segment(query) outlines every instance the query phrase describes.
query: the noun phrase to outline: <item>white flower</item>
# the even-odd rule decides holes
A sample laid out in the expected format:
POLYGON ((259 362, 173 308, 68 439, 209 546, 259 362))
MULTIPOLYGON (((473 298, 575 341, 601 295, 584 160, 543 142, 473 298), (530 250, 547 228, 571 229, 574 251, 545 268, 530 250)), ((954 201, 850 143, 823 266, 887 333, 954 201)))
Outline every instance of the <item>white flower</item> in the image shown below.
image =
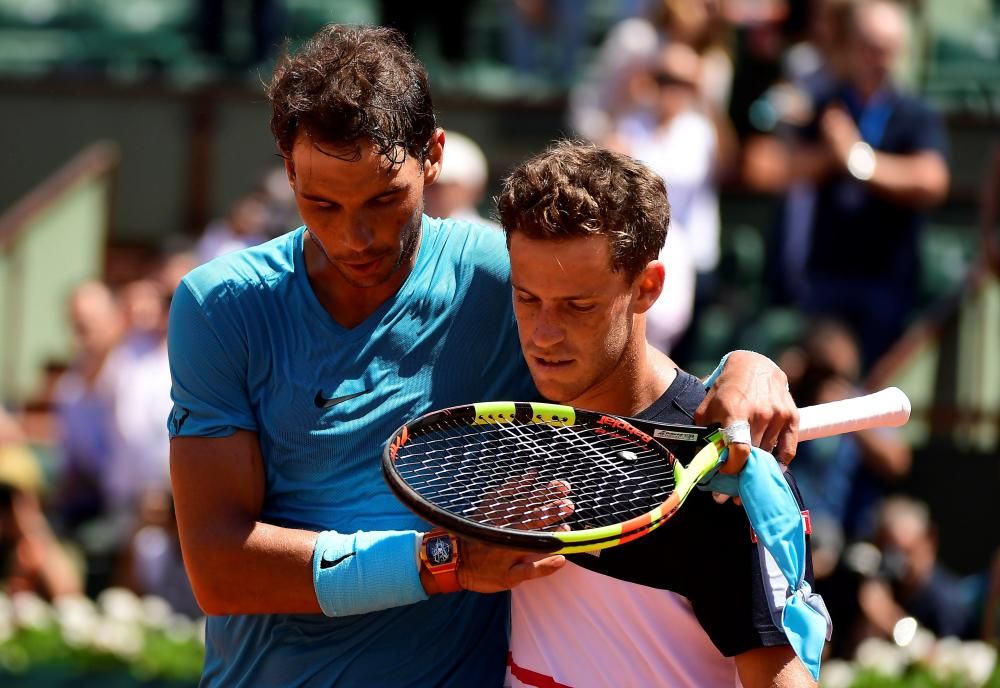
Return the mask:
POLYGON ((74 647, 83 647, 91 644, 101 619, 99 612, 95 604, 87 598, 81 597, 64 597, 57 599, 54 603, 62 636, 67 643, 74 647))
POLYGON ((53 611, 46 602, 32 592, 17 592, 11 597, 12 617, 15 626, 37 629, 41 629, 53 624, 53 611))
POLYGON ((165 629, 167 638, 174 642, 179 643, 187 642, 194 639, 200 630, 191 619, 181 614, 173 614, 170 619, 165 629))
POLYGON ((167 629, 173 617, 173 610, 167 601, 159 596, 152 595, 148 595, 143 597, 141 601, 145 624, 149 627, 159 629, 167 629))
POLYGON ((118 587, 112 587, 103 591, 98 595, 97 602, 104 615, 110 619, 125 623, 138 623, 142 621, 144 612, 142 604, 139 599, 132 591, 118 587))
POLYGON ((13 609, 9 598, 0 590, 0 643, 6 641, 13 633, 14 628, 13 609))
POLYGON ((142 650, 144 643, 144 636, 142 630, 138 624, 117 621, 106 617, 100 621, 95 630, 94 637, 94 647, 109 652, 127 660, 136 657, 142 650))
POLYGON ((996 664, 997 650, 990 644, 980 641, 969 641, 963 643, 961 647, 961 654, 963 658, 964 673, 972 686, 983 686, 993 673, 996 664))
POLYGON ((14 627, 12 619, 6 615, 0 615, 0 644, 4 643, 7 640, 13 635, 14 627))
POLYGON ((821 688, 849 688, 853 682, 855 677, 855 671, 851 664, 845 661, 836 659, 825 662, 822 667, 820 677, 819 684, 821 688))
POLYGON ((859 645, 856 655, 856 660, 859 666, 870 669, 888 678, 897 678, 903 674, 907 664, 907 659, 904 653, 894 644, 878 638, 868 638, 859 645))
POLYGON ((933 653, 936 639, 932 632, 922 627, 918 627, 909 643, 903 647, 903 651, 907 658, 912 663, 926 662, 933 653))
POLYGON ((961 643, 956 637, 948 637, 937 640, 932 653, 929 658, 928 666, 935 677, 941 680, 948 680, 961 670, 961 643))

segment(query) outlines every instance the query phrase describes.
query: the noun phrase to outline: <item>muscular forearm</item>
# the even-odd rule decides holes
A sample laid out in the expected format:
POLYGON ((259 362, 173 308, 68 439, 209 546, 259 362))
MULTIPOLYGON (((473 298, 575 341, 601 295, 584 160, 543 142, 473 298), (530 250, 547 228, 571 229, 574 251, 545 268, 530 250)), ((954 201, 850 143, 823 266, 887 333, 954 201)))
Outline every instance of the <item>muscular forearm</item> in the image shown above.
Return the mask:
POLYGON ((195 533, 186 533, 182 527, 181 538, 186 566, 198 603, 207 614, 320 613, 312 578, 312 557, 317 534, 310 531, 285 528, 259 522, 240 524, 231 522, 207 525, 195 533))

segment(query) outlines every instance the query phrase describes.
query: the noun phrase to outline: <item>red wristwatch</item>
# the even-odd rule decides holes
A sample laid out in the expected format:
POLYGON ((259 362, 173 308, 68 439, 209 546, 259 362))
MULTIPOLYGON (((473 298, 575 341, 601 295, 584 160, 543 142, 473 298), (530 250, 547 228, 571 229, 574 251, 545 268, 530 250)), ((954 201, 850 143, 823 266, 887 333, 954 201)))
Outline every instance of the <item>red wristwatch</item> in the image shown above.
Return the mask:
POLYGON ((440 592, 445 593, 456 592, 462 590, 457 577, 457 570, 460 560, 458 542, 454 535, 441 529, 435 529, 423 535, 420 551, 420 558, 422 566, 431 574, 440 592))

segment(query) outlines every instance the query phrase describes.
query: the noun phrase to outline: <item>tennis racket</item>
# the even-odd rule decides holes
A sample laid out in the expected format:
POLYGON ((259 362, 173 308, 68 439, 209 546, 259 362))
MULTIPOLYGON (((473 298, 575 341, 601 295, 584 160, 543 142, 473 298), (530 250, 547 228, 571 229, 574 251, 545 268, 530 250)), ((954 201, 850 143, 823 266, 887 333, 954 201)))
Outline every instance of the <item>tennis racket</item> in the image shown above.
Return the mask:
MULTIPOLYGON (((718 466, 724 445, 720 429, 660 423, 546 403, 488 402, 448 408, 426 414, 400 427, 387 442, 381 462, 384 476, 397 498, 424 519, 464 537, 515 549, 552 553, 572 553, 608 548, 642 537, 670 519, 697 484, 718 466), (685 466, 676 456, 694 456, 685 466)), ((910 402, 899 388, 889 388, 869 395, 800 409, 799 440, 806 440, 876 427, 902 425, 909 418, 910 402)))

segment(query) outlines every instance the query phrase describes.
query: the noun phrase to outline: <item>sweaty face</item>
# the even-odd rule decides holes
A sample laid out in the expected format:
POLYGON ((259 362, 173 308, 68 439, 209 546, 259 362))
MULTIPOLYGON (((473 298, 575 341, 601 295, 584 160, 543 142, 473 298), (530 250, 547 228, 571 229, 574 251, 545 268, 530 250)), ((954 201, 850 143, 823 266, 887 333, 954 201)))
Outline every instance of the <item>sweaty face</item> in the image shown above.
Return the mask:
POLYGON ((360 158, 354 161, 351 150, 319 148, 309 136, 301 133, 296 142, 286 166, 299 211, 309 230, 320 242, 327 257, 339 276, 348 284, 357 288, 371 288, 387 283, 401 269, 406 269, 417 247, 422 211, 422 196, 425 177, 424 164, 409 154, 401 164, 393 165, 367 142, 360 145, 360 158))
POLYGON ((614 384, 633 334, 632 315, 632 286, 623 273, 611 272, 608 239, 601 236, 575 238, 556 241, 533 240, 516 231, 511 235, 510 244, 514 307, 522 349, 537 388, 548 400, 586 406, 586 399, 600 393, 602 389, 614 384))

